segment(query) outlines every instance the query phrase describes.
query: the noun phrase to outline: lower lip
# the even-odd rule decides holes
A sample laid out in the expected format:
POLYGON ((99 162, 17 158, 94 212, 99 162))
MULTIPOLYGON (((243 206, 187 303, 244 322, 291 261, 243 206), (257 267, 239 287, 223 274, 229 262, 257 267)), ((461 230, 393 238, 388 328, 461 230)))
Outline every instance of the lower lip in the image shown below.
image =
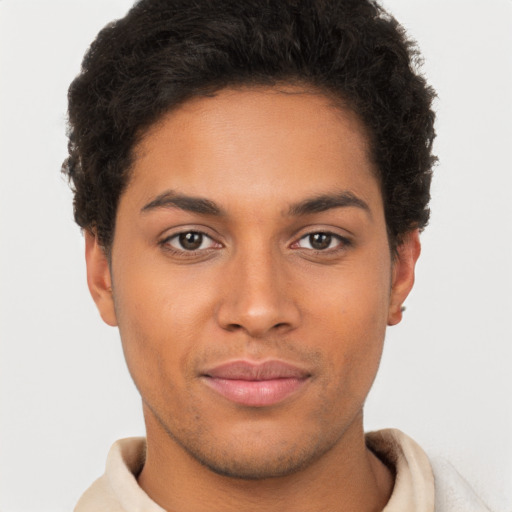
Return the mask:
POLYGON ((277 404, 298 391, 305 384, 305 379, 291 378, 273 379, 269 380, 255 381, 240 380, 206 377, 205 381, 211 388, 230 401, 240 404, 253 407, 262 407, 277 404))

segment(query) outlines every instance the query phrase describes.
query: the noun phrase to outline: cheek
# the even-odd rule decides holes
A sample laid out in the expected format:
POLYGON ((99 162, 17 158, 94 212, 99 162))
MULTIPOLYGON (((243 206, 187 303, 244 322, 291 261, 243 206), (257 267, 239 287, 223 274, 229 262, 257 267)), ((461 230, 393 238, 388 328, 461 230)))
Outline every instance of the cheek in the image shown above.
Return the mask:
POLYGON ((162 337, 164 342, 177 334, 186 336, 188 331, 203 324, 207 312, 211 303, 215 289, 211 274, 196 268, 194 272, 187 271, 180 267, 174 267, 159 255, 148 257, 141 256, 124 259, 114 273, 114 296, 120 324, 130 324, 156 336, 155 343, 162 337))
MULTIPOLYGON (((315 340, 318 347, 322 347, 332 380, 333 385, 338 386, 339 395, 365 397, 375 377, 381 357, 386 328, 389 303, 389 285, 390 273, 387 267, 372 263, 357 271, 333 273, 332 279, 324 280, 329 286, 324 286, 322 293, 310 289, 306 294, 314 299, 307 301, 307 329, 315 340)), ((329 379, 325 379, 328 386, 329 379)))
POLYGON ((193 282, 170 273, 169 269, 134 261, 130 264, 125 261, 114 277, 114 296, 117 318, 126 361, 133 379, 141 392, 145 389, 178 385, 180 379, 185 379, 189 372, 188 366, 206 327, 211 320, 212 299, 210 286, 199 286, 201 280, 199 275, 193 282))
POLYGON ((382 353, 385 331, 385 314, 368 314, 361 310, 354 312, 355 305, 354 300, 350 306, 331 312, 335 320, 326 325, 324 319, 324 327, 319 334, 324 341, 324 349, 327 357, 327 361, 331 366, 332 371, 338 375, 338 380, 342 380, 344 391, 354 392, 361 389, 369 388, 376 374, 382 353))

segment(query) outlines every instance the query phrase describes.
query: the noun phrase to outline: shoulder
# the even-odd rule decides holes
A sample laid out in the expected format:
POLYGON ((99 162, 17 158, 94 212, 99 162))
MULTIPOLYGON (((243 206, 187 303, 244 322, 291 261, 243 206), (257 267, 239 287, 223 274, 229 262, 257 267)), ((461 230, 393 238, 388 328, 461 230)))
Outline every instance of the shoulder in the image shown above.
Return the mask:
POLYGON ((468 483, 458 472, 448 460, 438 457, 432 457, 430 460, 434 476, 436 496, 435 494, 436 512, 491 512, 490 510, 476 494, 468 483))
POLYGON ((100 510, 106 512, 121 512, 124 510, 119 507, 119 503, 116 498, 104 475, 94 482, 83 494, 75 507, 74 512, 91 512, 100 510))
POLYGON ((129 438, 118 441, 111 447, 107 459, 105 473, 92 484, 82 496, 76 506, 74 512, 133 512, 143 510, 147 512, 166 512, 152 501, 137 483, 137 477, 144 463, 146 446, 144 438, 129 438))
POLYGON ((478 498, 469 485, 450 463, 446 460, 441 458, 429 458, 422 448, 411 438, 397 429, 386 429, 366 434, 366 444, 395 474, 395 485, 391 498, 383 512, 396 512, 404 510, 419 512, 491 512, 489 508, 478 498))

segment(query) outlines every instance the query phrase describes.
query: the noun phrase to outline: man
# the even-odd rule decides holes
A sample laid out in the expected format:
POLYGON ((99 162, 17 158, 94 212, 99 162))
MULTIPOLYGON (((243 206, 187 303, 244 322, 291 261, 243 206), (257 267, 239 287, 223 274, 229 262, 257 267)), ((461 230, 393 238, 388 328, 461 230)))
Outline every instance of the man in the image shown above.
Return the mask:
POLYGON ((413 285, 415 264, 420 252, 419 232, 427 225, 434 131, 431 104, 434 93, 413 69, 416 50, 395 20, 370 1, 163 1, 147 0, 138 3, 126 17, 102 30, 83 61, 83 69, 69 91, 70 155, 64 166, 75 189, 75 218, 85 232, 89 289, 106 324, 118 325, 128 366, 142 398, 148 438, 121 441, 112 447, 105 474, 85 493, 75 510, 181 510, 378 511, 487 510, 452 473, 434 472, 423 450, 399 431, 363 432, 363 406, 380 362, 386 326, 400 323, 404 301, 413 285))

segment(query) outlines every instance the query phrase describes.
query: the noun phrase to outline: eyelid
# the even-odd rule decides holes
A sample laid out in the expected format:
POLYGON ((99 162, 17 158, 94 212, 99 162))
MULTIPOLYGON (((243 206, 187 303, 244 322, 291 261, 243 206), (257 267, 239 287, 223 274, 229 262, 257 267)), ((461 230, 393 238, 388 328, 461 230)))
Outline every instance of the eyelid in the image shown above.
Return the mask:
POLYGON ((299 250, 302 250, 320 253, 331 253, 339 251, 345 249, 352 244, 348 238, 338 234, 331 231, 323 230, 316 230, 305 234, 296 239, 291 246, 297 245, 299 250), (306 240, 310 237, 319 234, 330 236, 333 240, 338 241, 334 247, 328 247, 324 249, 316 249, 313 247, 300 247, 298 245, 302 240, 306 240))
POLYGON ((324 235, 336 240, 340 241, 344 241, 342 237, 336 234, 328 232, 320 231, 316 232, 310 233, 304 235, 298 239, 299 243, 302 240, 306 240, 311 237, 315 235, 324 235))
POLYGON ((186 233, 192 232, 196 233, 200 233, 219 242, 220 244, 221 235, 215 230, 208 226, 200 224, 182 224, 166 228, 159 233, 157 237, 160 242, 175 236, 186 233))
MULTIPOLYGON (((221 237, 218 233, 212 234, 211 229, 205 226, 191 225, 184 225, 165 230, 159 238, 158 243, 162 248, 177 255, 191 256, 217 249, 225 247, 225 244, 219 240, 221 237), (184 248, 173 247, 169 241, 187 233, 197 233, 211 240, 212 246, 200 249, 192 249, 188 250, 184 248)), ((288 246, 295 250, 303 250, 312 253, 332 254, 343 251, 354 244, 350 234, 346 235, 339 233, 336 227, 309 226, 300 230, 293 238, 293 242, 288 246), (299 242, 304 239, 315 234, 326 234, 339 241, 335 247, 323 249, 307 248, 298 246, 299 242)))
POLYGON ((171 229, 165 230, 158 240, 158 245, 168 251, 177 255, 192 256, 201 253, 210 251, 210 250, 224 247, 224 244, 219 240, 220 236, 213 235, 209 232, 210 230, 203 226, 192 226, 188 225, 186 226, 181 226, 171 229), (168 242, 186 233, 196 233, 211 240, 217 247, 209 247, 201 249, 190 250, 182 249, 173 246, 168 242))
POLYGON ((296 230, 290 238, 292 238, 294 242, 293 243, 306 237, 319 233, 330 235, 339 239, 351 242, 355 236, 352 232, 347 229, 335 226, 327 225, 310 225, 296 230))
POLYGON ((184 232, 175 234, 170 236, 166 239, 165 243, 169 243, 174 249, 178 250, 182 250, 186 252, 191 252, 205 250, 212 247, 198 247, 197 249, 190 249, 188 250, 184 248, 179 247, 175 247, 172 243, 174 240, 179 242, 182 235, 190 234, 201 235, 201 246, 209 239, 210 244, 214 244, 217 242, 213 238, 206 234, 201 232, 195 231, 186 231, 184 232))

